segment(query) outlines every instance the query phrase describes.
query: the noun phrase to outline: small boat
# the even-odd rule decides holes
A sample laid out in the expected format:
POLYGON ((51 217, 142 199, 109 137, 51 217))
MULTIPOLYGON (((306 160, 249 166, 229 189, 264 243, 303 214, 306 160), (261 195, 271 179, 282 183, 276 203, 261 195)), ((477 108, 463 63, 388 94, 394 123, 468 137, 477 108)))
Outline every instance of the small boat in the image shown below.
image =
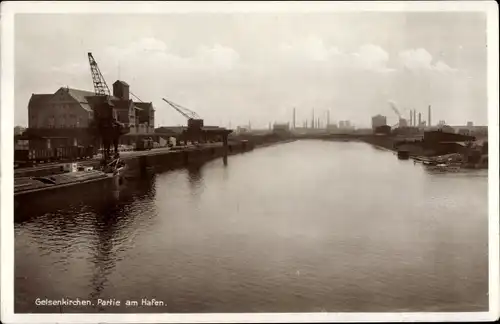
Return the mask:
POLYGON ((410 157, 410 152, 406 150, 398 150, 397 155, 398 159, 404 160, 408 160, 410 157))
POLYGON ((427 166, 428 171, 429 170, 443 172, 455 172, 460 170, 461 169, 461 165, 457 164, 452 164, 442 163, 438 163, 440 164, 431 165, 427 166))

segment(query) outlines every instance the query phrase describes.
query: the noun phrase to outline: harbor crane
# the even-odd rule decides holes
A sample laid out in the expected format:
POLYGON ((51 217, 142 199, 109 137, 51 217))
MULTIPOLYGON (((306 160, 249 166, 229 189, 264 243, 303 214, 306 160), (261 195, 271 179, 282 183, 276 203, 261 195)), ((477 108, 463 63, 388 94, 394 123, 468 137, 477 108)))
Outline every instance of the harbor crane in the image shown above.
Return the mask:
POLYGON ((161 98, 182 115, 188 119, 188 120, 193 119, 197 119, 201 120, 198 114, 195 112, 178 104, 175 103, 164 98, 161 98))
POLYGON ((109 88, 92 54, 89 51, 88 56, 94 88, 95 97, 91 98, 91 105, 94 113, 94 117, 89 124, 89 131, 99 143, 99 147, 103 147, 103 164, 106 164, 110 157, 111 144, 113 145, 115 153, 115 157, 119 157, 118 148, 119 138, 129 131, 124 125, 117 120, 116 113, 114 106, 110 98, 111 96, 109 88))
POLYGON ((187 130, 183 131, 183 136, 186 142, 188 140, 192 142, 197 142, 199 143, 203 136, 205 138, 205 132, 203 131, 204 123, 203 119, 195 112, 189 109, 164 98, 162 99, 179 113, 187 119, 187 130))
POLYGON ((140 102, 143 103, 145 102, 140 99, 140 98, 130 91, 129 90, 130 95, 131 95, 140 102))
POLYGON ((88 57, 90 65, 94 88, 96 96, 110 96, 110 91, 108 86, 97 64, 97 63, 93 57, 92 53, 88 52, 88 57))

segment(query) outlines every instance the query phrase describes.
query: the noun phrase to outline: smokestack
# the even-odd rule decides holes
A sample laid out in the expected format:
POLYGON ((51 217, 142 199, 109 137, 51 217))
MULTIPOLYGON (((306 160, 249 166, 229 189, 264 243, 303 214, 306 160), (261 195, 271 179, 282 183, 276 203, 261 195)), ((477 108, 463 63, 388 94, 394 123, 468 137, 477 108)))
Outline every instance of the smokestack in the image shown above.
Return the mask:
POLYGON ((431 119, 431 105, 429 105, 428 108, 428 126, 430 127, 432 126, 431 119))
POLYGON ((296 111, 294 107, 293 109, 293 129, 295 129, 296 123, 296 111))
POLYGON ((311 125, 314 130, 315 127, 315 121, 314 112, 314 108, 312 111, 312 116, 311 125))
POLYGON ((410 126, 413 126, 413 112, 414 111, 410 110, 410 118, 409 122, 410 126))
POLYGON ((327 127, 330 123, 330 112, 328 109, 327 114, 327 127))
POLYGON ((417 113, 415 109, 414 112, 414 117, 413 115, 414 119, 413 117, 414 121, 414 126, 418 126, 417 121, 417 113))
POLYGON ((416 125, 420 127, 421 123, 421 114, 419 111, 418 118, 418 125, 416 125))

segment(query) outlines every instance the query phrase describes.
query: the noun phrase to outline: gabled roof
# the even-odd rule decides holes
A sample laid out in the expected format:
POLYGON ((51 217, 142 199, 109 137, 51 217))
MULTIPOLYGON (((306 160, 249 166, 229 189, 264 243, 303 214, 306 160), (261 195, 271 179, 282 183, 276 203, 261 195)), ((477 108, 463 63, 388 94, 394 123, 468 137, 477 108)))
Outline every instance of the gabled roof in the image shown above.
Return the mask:
POLYGON ((52 97, 54 95, 50 94, 32 94, 28 106, 36 106, 43 105, 49 101, 52 97))
MULTIPOLYGON (((62 87, 55 92, 61 91, 65 91, 76 101, 81 105, 81 107, 88 111, 92 111, 92 106, 97 103, 98 103, 102 100, 103 96, 99 96, 94 93, 96 92, 71 88, 67 87, 62 87)), ((117 99, 110 95, 109 99, 117 99)))
POLYGON ((85 103, 88 104, 88 100, 85 98, 91 96, 95 96, 95 93, 90 91, 76 89, 68 88, 62 88, 60 89, 65 89, 67 90, 69 95, 74 98, 77 102, 81 103, 85 103))
POLYGON ((149 109, 153 111, 154 111, 154 109, 152 103, 153 102, 134 102, 134 105, 138 108, 142 110, 146 110, 149 109))

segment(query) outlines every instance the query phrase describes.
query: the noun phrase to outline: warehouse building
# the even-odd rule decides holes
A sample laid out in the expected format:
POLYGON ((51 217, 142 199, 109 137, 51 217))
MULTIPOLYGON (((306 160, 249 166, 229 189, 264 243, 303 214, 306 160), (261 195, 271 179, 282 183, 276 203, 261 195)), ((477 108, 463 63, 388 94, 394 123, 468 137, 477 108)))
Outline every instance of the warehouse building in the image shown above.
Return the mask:
MULTIPOLYGON (((45 147, 76 146, 83 146, 90 145, 92 140, 87 130, 94 116, 93 103, 96 96, 94 92, 65 87, 61 87, 53 94, 32 94, 28 106, 28 128, 23 139, 30 140, 30 146, 45 147)), ((128 83, 118 80, 113 85, 113 94, 110 99, 114 107, 114 113, 117 120, 125 125, 129 132, 122 140, 123 144, 131 144, 139 137, 148 136, 154 134, 154 115, 155 111, 151 102, 135 102, 129 98, 130 91, 128 83)))

